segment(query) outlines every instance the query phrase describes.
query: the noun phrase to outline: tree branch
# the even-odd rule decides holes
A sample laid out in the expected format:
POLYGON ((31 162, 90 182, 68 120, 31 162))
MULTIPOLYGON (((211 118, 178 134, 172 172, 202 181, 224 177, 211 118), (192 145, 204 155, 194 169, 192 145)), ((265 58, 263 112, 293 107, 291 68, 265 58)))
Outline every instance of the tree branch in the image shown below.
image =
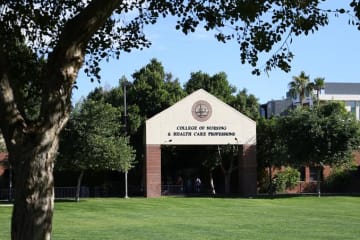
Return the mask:
POLYGON ((0 126, 6 142, 9 148, 9 143, 15 141, 13 138, 14 137, 13 133, 14 133, 16 127, 20 127, 19 131, 23 131, 25 129, 26 125, 25 121, 19 110, 15 100, 14 94, 10 84, 10 80, 8 75, 7 62, 7 58, 2 50, 0 50, 0 117, 1 115, 0 122, 0 126))
POLYGON ((78 72, 83 64, 86 47, 92 35, 102 27, 115 9, 119 6, 122 1, 118 0, 92 0, 88 6, 66 24, 59 38, 58 43, 53 52, 49 56, 45 73, 43 77, 43 95, 40 115, 42 119, 41 127, 47 129, 56 126, 60 131, 68 119, 71 103, 71 93, 73 85, 77 77, 78 72))

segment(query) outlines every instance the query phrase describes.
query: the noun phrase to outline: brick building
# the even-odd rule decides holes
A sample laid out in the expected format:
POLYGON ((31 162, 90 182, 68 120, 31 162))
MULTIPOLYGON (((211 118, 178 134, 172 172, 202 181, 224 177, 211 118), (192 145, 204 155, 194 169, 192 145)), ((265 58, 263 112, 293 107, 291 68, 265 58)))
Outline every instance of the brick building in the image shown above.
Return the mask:
MULTIPOLYGON (((320 93, 319 98, 320 102, 333 101, 339 101, 344 102, 347 111, 352 112, 358 121, 360 118, 360 83, 334 82, 326 82, 324 88, 320 93)), ((287 93, 287 98, 279 100, 272 100, 260 106, 260 110, 261 116, 268 118, 285 114, 290 109, 299 104, 299 96, 292 98, 287 93)), ((315 192, 317 181, 317 169, 310 167, 304 167, 300 169, 301 175, 301 180, 299 184, 295 189, 289 190, 289 192, 315 192)), ((320 180, 326 179, 331 173, 331 168, 328 166, 324 166, 320 180)), ((314 101, 315 91, 313 96, 307 95, 304 100, 305 104, 312 106, 314 101)), ((360 152, 354 152, 354 164, 360 168, 360 152)))
MULTIPOLYGON (((201 89, 186 97, 167 109, 159 113, 146 121, 146 131, 145 135, 146 143, 145 185, 147 197, 157 197, 162 195, 162 146, 169 146, 178 147, 191 146, 232 145, 239 146, 242 150, 238 160, 237 189, 236 193, 245 196, 251 196, 256 195, 257 191, 256 164, 256 123, 241 113, 205 91, 201 89)), ((174 158, 170 161, 180 161, 174 158)), ((200 158, 204 156, 197 156, 200 158)))

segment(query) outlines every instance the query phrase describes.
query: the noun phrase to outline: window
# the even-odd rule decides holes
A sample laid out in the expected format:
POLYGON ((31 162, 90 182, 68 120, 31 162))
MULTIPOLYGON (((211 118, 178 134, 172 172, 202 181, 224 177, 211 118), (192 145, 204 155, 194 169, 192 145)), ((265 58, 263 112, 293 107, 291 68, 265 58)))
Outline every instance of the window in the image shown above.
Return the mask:
POLYGON ((356 102, 354 101, 347 101, 345 102, 346 106, 348 106, 350 110, 350 112, 356 114, 356 102))
POLYGON ((306 175, 306 170, 305 169, 307 168, 303 167, 299 167, 301 168, 298 168, 298 170, 300 173, 300 181, 305 181, 306 175))
POLYGON ((319 179, 321 182, 323 178, 323 174, 322 167, 313 167, 308 168, 310 169, 310 179, 308 180, 313 181, 318 181, 318 172, 319 168, 320 168, 320 179, 319 179))

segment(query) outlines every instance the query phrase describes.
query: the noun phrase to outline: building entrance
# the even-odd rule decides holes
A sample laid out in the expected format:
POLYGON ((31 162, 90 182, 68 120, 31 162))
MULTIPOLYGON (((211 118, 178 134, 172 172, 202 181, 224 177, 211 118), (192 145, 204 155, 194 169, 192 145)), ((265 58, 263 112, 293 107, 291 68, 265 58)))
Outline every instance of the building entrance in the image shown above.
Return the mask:
POLYGON ((204 194, 209 192, 208 176, 207 172, 208 172, 205 162, 207 158, 206 149, 204 146, 166 146, 162 148, 162 160, 161 164, 162 184, 162 194, 165 195, 182 194, 186 195, 199 194, 204 194))
MULTIPOLYGON (((157 197, 167 193, 171 190, 193 192, 208 191, 205 182, 210 182, 210 178, 206 171, 206 159, 211 159, 217 151, 219 146, 236 146, 236 149, 241 149, 240 153, 233 157, 233 161, 237 166, 236 193, 247 196, 256 194, 256 123, 231 107, 205 91, 200 89, 150 119, 146 121, 146 164, 145 171, 146 180, 145 184, 147 197, 157 197), (196 184, 198 178, 202 184, 196 184)), ((224 182, 235 181, 230 178, 224 178, 224 182)))

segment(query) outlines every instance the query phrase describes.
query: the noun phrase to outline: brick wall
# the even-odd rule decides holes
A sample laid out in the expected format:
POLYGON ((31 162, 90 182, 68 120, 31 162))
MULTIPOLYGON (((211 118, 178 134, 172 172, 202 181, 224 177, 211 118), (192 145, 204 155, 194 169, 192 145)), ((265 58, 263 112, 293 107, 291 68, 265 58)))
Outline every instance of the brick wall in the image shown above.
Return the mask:
POLYGON ((7 168, 6 165, 7 167, 7 162, 8 154, 6 153, 2 153, 4 152, 0 153, 0 176, 2 176, 7 168))
POLYGON ((243 153, 239 160, 239 193, 244 196, 255 196, 257 193, 257 176, 256 149, 256 145, 243 145, 243 153))
POLYGON ((161 149, 160 145, 147 145, 146 148, 146 197, 160 197, 161 195, 161 149))

